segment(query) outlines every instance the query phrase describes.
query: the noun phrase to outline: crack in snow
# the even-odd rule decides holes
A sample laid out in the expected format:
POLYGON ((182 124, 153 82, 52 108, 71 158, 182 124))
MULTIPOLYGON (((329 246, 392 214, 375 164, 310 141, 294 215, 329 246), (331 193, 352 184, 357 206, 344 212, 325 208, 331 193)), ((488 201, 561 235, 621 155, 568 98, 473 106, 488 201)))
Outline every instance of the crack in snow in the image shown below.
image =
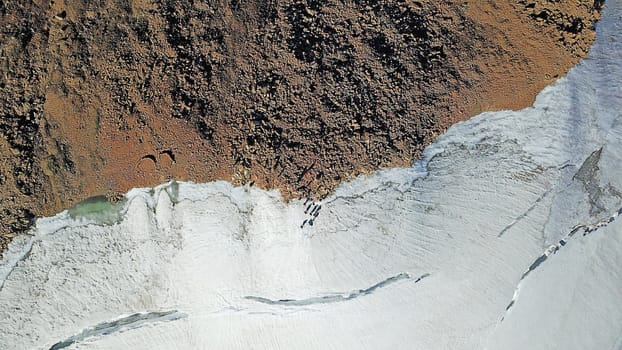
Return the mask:
MULTIPOLYGON (((252 300, 261 303, 272 305, 301 306, 305 306, 315 304, 323 304, 347 301, 370 294, 378 289, 386 287, 401 280, 413 278, 407 273, 400 273, 400 274, 390 277, 367 288, 354 291, 347 294, 334 294, 318 297, 314 297, 303 299, 284 299, 274 300, 262 297, 254 296, 245 296, 244 299, 252 300)), ((418 283, 423 279, 430 276, 428 272, 414 279, 414 283, 418 283)))
POLYGON ((34 243, 34 240, 31 240, 28 247, 20 257, 16 260, 15 261, 13 265, 6 274, 2 280, 2 283, 0 283, 0 291, 2 291, 6 282, 9 278, 9 277, 19 265, 19 263, 25 261, 30 255, 32 251, 34 243))
POLYGON ((622 215, 622 207, 617 210, 609 217, 594 224, 583 224, 583 223, 575 225, 566 236, 558 241, 558 243, 550 245, 544 252, 544 253, 534 260, 534 261, 522 275, 514 292, 512 299, 505 309, 505 313, 501 319, 502 322, 510 309, 515 305, 523 282, 528 275, 535 270, 550 257, 551 254, 557 253, 560 249, 566 245, 569 240, 578 232, 583 228, 583 237, 615 221, 618 216, 622 215))
POLYGON ((91 327, 85 329, 81 332, 51 346, 49 350, 57 350, 65 348, 86 339, 104 335, 108 335, 117 332, 141 327, 149 323, 153 323, 173 321, 186 317, 187 315, 176 310, 169 311, 136 313, 129 316, 123 317, 113 321, 103 322, 91 327))
POLYGON ((502 229, 502 230, 497 236, 497 237, 501 237, 514 226, 519 222, 530 214, 537 206, 537 205, 553 190, 549 189, 536 199, 534 203, 524 212, 520 215, 515 218, 512 222, 502 229))

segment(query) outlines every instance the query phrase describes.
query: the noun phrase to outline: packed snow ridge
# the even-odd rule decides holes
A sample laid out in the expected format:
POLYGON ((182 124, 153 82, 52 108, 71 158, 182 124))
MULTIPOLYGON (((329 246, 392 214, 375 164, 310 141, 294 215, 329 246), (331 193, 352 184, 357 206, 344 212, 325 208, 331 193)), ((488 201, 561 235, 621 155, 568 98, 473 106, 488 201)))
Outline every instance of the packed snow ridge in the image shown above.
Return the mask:
POLYGON ((14 241, 0 263, 0 349, 407 349, 622 349, 622 219, 622 76, 622 3, 609 0, 589 57, 538 96, 532 109, 486 113, 454 126, 425 151, 424 159, 407 169, 387 169, 342 185, 333 196, 317 204, 302 200, 284 204, 278 193, 220 182, 201 184, 171 182, 153 189, 132 189, 120 207, 93 200, 50 218, 39 219, 34 230, 14 241))

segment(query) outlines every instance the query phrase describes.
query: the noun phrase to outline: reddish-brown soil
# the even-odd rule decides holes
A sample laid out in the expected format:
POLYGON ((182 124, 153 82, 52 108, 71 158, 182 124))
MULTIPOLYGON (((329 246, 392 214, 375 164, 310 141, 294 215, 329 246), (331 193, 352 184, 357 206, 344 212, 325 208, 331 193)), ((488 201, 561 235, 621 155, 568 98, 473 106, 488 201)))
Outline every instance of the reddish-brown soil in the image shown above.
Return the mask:
POLYGON ((325 196, 344 180, 383 167, 409 165, 418 157, 422 148, 453 123, 483 111, 530 106, 537 92, 562 75, 586 53, 594 37, 594 25, 603 4, 598 0, 553 1, 549 0, 486 1, 334 0, 286 0, 174 1, 170 0, 26 1, 0 0, 0 229, 0 247, 27 228, 32 217, 51 214, 88 197, 101 194, 115 195, 133 187, 157 185, 171 178, 201 182, 222 179, 238 184, 250 182, 265 188, 279 188, 286 199, 298 196, 325 196))

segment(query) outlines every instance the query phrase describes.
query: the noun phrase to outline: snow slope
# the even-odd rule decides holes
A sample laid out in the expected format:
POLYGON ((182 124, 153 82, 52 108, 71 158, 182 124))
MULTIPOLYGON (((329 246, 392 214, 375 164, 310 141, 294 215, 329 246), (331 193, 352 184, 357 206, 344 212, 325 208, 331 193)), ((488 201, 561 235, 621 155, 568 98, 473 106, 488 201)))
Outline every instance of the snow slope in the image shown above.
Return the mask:
POLYGON ((136 189, 127 194, 125 207, 93 205, 103 212, 98 217, 83 207, 38 221, 31 234, 15 240, 0 265, 0 349, 473 349, 622 349, 622 196, 622 1, 608 1, 590 57, 539 95, 532 109, 486 113, 454 126, 425 151, 425 159, 409 169, 387 169, 342 185, 331 198, 310 205, 299 200, 285 205, 277 193, 220 182, 206 184, 172 183, 153 189, 136 189))

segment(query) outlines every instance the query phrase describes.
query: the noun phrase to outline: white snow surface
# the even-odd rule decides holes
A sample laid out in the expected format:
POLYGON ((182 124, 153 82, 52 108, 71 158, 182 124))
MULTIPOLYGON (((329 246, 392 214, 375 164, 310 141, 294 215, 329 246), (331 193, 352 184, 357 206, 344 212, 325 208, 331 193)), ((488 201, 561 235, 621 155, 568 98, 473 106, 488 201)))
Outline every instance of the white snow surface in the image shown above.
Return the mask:
POLYGON ((310 217, 302 200, 284 204, 278 192, 221 183, 169 183, 153 189, 130 190, 120 223, 109 225, 73 218, 67 212, 38 221, 30 233, 15 240, 0 262, 0 349, 542 349, 622 349, 622 189, 622 1, 608 1, 590 56, 569 72, 568 76, 542 91, 531 109, 482 114, 452 127, 425 151, 425 158, 409 169, 386 169, 341 185, 333 196, 322 201, 314 226, 300 224, 310 217))

